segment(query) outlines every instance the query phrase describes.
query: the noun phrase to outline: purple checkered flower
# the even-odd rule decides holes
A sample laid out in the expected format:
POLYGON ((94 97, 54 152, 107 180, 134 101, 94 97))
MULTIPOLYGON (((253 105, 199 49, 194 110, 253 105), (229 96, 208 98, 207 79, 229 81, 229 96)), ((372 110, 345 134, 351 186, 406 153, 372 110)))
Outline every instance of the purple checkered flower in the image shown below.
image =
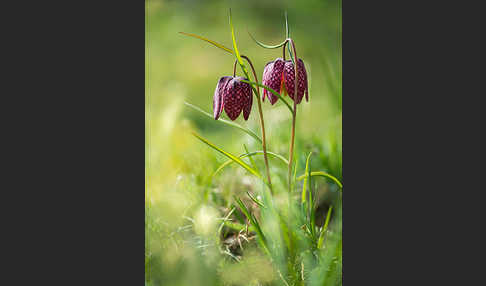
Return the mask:
MULTIPOLYGON (((280 94, 283 80, 283 75, 284 67, 285 63, 282 58, 277 58, 277 59, 269 63, 265 66, 263 75, 262 80, 262 84, 271 88, 280 94)), ((264 88, 262 101, 264 101, 267 96, 272 105, 276 103, 278 99, 278 97, 272 93, 265 89, 264 88)))
POLYGON ((224 109, 229 118, 234 121, 240 114, 243 111, 244 120, 248 120, 251 111, 252 103, 252 90, 250 84, 240 81, 248 79, 241 77, 237 77, 225 76, 220 79, 216 87, 213 99, 213 114, 216 121, 220 117, 223 109, 224 109))
MULTIPOLYGON (((284 89, 291 98, 294 99, 294 95, 295 89, 294 85, 295 81, 295 74, 294 67, 291 60, 284 61, 281 57, 267 64, 264 69, 262 84, 271 88, 281 94, 284 89)), ((303 61, 299 58, 297 62, 298 66, 298 80, 297 103, 300 103, 305 92, 306 97, 306 101, 308 101, 308 86, 307 75, 303 61)), ((263 102, 266 96, 272 105, 278 100, 278 97, 265 89, 263 95, 263 102)))

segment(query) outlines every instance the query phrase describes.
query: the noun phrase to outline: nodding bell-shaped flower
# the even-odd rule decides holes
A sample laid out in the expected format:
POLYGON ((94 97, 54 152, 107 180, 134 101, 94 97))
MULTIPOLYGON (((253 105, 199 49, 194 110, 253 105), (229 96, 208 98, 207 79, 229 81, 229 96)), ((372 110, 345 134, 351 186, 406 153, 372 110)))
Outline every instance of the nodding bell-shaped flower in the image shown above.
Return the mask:
MULTIPOLYGON (((281 94, 281 89, 283 81, 283 74, 285 63, 282 58, 278 58, 271 62, 267 63, 264 69, 262 80, 262 84, 267 86, 271 88, 281 94)), ((266 96, 272 105, 276 103, 278 99, 278 97, 264 88, 263 92, 263 96, 262 100, 264 101, 266 96)))
POLYGON ((214 93, 213 102, 213 111, 214 119, 217 120, 220 116, 223 110, 224 109, 229 118, 234 121, 240 114, 242 110, 245 121, 248 120, 251 111, 252 103, 252 89, 249 84, 241 81, 242 80, 247 80, 246 78, 240 77, 224 76, 219 80, 214 93))
MULTIPOLYGON (((271 88, 281 94, 284 89, 290 97, 294 100, 295 85, 294 87, 295 79, 295 75, 294 66, 291 60, 284 61, 281 57, 267 64, 264 69, 262 84, 271 88)), ((306 69, 302 60, 298 59, 297 63, 298 67, 298 77, 297 100, 296 104, 300 103, 305 93, 306 97, 306 101, 308 101, 308 85, 306 69)), ((264 90, 262 101, 267 97, 272 105, 276 103, 279 98, 265 89, 264 90)))

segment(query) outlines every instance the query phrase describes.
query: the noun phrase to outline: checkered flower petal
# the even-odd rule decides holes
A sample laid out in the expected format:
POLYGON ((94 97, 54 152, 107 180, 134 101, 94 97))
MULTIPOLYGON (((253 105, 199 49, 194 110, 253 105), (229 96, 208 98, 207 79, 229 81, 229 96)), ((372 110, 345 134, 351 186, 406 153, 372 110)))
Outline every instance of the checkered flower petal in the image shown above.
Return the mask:
MULTIPOLYGON (((248 120, 251 110, 252 106, 253 94, 251 86, 248 84, 243 82, 239 82, 239 85, 241 85, 241 89, 238 91, 241 93, 243 101, 243 115, 245 120, 248 120)), ((240 79, 249 80, 247 79, 242 77, 238 77, 237 80, 242 80, 240 79)))
POLYGON ((251 108, 251 87, 246 83, 240 81, 241 77, 233 78, 227 83, 224 93, 223 99, 224 105, 224 109, 229 118, 234 121, 240 114, 243 109, 246 108, 247 116, 244 115, 245 119, 247 119, 249 115, 251 108))
MULTIPOLYGON (((299 58, 297 62, 298 66, 298 76, 297 99, 297 103, 300 103, 305 93, 306 95, 306 99, 308 102, 308 87, 307 74, 305 69, 304 62, 299 58)), ((294 67, 291 61, 289 60, 285 62, 283 74, 284 82, 287 93, 294 101, 294 97, 295 87, 294 85, 295 81, 295 74, 294 67)))
POLYGON ((225 76, 221 78, 220 78, 215 89, 214 95, 213 98, 213 111, 214 119, 217 120, 220 116, 222 112, 224 104, 223 103, 223 93, 227 84, 232 78, 231 76, 225 76))
MULTIPOLYGON (((282 80, 284 68, 285 63, 282 58, 278 58, 273 61, 268 63, 267 64, 264 69, 262 80, 262 84, 267 86, 273 89, 280 94, 281 90, 282 80)), ((279 98, 273 94, 265 89, 264 88, 262 100, 264 101, 267 96, 272 105, 276 103, 279 98)))

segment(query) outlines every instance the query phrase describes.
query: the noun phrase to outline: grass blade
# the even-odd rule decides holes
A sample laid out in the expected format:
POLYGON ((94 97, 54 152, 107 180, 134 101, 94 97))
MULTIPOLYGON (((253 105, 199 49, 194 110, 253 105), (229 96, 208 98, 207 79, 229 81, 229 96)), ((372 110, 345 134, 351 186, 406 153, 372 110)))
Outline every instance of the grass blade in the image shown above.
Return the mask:
MULTIPOLYGON (((288 165, 288 160, 281 155, 273 152, 267 151, 267 155, 270 155, 281 160, 281 161, 287 165, 288 165)), ((252 152, 244 154, 238 156, 239 158, 250 157, 257 155, 263 155, 263 151, 255 151, 253 152, 252 152)), ((234 162, 233 160, 228 160, 218 167, 216 171, 213 174, 213 176, 217 174, 219 172, 224 168, 234 162)))
POLYGON ((248 71, 245 66, 238 50, 237 47, 234 30, 232 19, 232 15, 231 10, 230 8, 230 25, 231 29, 232 39, 233 44, 234 52, 238 61, 238 62, 240 65, 247 78, 249 78, 248 71))
POLYGON ((216 42, 203 37, 195 34, 188 33, 182 32, 178 32, 184 35, 196 38, 207 42, 227 52, 231 54, 233 54, 233 52, 232 50, 228 48, 223 45, 216 42))
POLYGON ((290 33, 287 20, 287 12, 285 12, 286 28, 286 40, 276 45, 268 45, 263 43, 259 41, 248 31, 247 31, 249 35, 255 42, 255 43, 264 48, 270 49, 274 49, 282 47, 286 42, 289 37, 290 33))
MULTIPOLYGON (((234 230, 238 231, 245 230, 246 228, 246 226, 242 224, 236 222, 232 222, 228 220, 226 221, 224 221, 224 225, 234 230)), ((248 229, 251 232, 256 232, 255 228, 253 226, 249 226, 248 229)))
MULTIPOLYGON (((343 186, 341 182, 335 177, 327 173, 321 171, 317 171, 315 172, 311 172, 310 176, 317 176, 326 177, 330 179, 338 185, 341 190, 343 189, 343 186)), ((308 177, 308 174, 304 174, 300 176, 296 179, 299 181, 308 177)))
MULTIPOLYGON (((248 156, 251 166, 255 169, 259 169, 256 166, 256 165, 252 157, 253 156, 248 156)), ((246 154, 250 153, 249 152, 247 146, 246 148, 246 144, 243 144, 246 154)), ((242 158, 240 154, 239 158, 242 158)))
MULTIPOLYGON (((310 226, 313 239, 317 238, 316 237, 315 217, 315 202, 313 198, 312 180, 312 176, 310 176, 311 172, 310 159, 309 161, 309 166, 307 174, 308 174, 309 188, 309 195, 308 208, 309 212, 310 226)), ((309 155, 310 158, 310 155, 312 152, 309 155)))
MULTIPOLYGON (((307 201, 307 182, 308 180, 306 175, 304 178, 302 193, 302 197, 301 200, 302 204, 305 204, 307 201)), ((308 174, 309 170, 309 165, 310 157, 312 153, 311 151, 307 157, 306 161, 305 174, 308 174)))
MULTIPOLYGON (((215 121, 221 122, 230 126, 235 127, 246 133, 251 136, 260 143, 262 143, 262 141, 257 134, 252 131, 251 130, 240 125, 234 122, 226 120, 222 118, 221 118, 215 121)), ((207 112, 206 112, 200 108, 187 102, 183 102, 186 103, 184 104, 199 112, 213 119, 214 119, 213 115, 207 112)))
MULTIPOLYGON (((241 216, 240 212, 234 212, 234 214, 237 219, 240 223, 242 226, 245 222, 245 220, 243 216, 241 216)), ((235 208, 236 208, 235 204, 231 204, 232 207, 235 208)))
POLYGON ((235 210, 234 206, 230 211, 223 219, 223 221, 220 226, 218 230, 218 234, 220 235, 223 227, 226 221, 228 221, 230 216, 231 216, 231 215, 235 210))
POLYGON ((312 193, 312 176, 310 176, 311 172, 310 159, 312 152, 311 151, 307 157, 306 162, 305 173, 309 175, 304 178, 302 194, 302 207, 305 208, 305 213, 309 223, 309 233, 314 240, 316 238, 315 221, 315 214, 314 203, 312 193), (308 200, 307 199, 307 192, 309 193, 308 200))
POLYGON ((256 233, 257 233, 260 238, 262 248, 266 251, 270 257, 270 253, 267 246, 266 239, 257 220, 256 219, 249 211, 245 205, 239 198, 235 197, 234 198, 236 202, 237 202, 240 207, 241 210, 245 215, 250 222, 255 228, 256 233))
MULTIPOLYGON (((286 38, 289 39, 290 37, 290 28, 288 24, 288 15, 286 10, 285 14, 286 32, 286 38)), ((292 62, 295 66, 295 63, 293 55, 291 49, 290 45, 291 44, 287 45, 287 49, 292 62)))
POLYGON ((258 173, 258 171, 253 169, 240 159, 233 155, 221 149, 198 134, 194 132, 192 132, 193 135, 206 144, 217 151, 226 156, 237 163, 251 173, 259 178, 263 180, 262 176, 258 173))
MULTIPOLYGON (((294 188, 296 180, 296 175, 299 164, 299 160, 296 160, 295 162, 294 169, 294 173, 292 183, 292 190, 294 190, 294 188)), ((288 166, 288 163, 287 164, 288 166)))
POLYGON ((281 43, 280 43, 276 45, 267 45, 259 41, 255 38, 253 36, 250 32, 247 31, 251 38, 260 46, 264 48, 270 49, 274 49, 282 47, 286 42, 286 40, 281 43))
POLYGON ((293 114, 293 112, 292 108, 289 104, 281 95, 271 88, 262 84, 255 82, 253 82, 245 80, 240 80, 243 82, 245 82, 249 84, 255 85, 259 87, 261 87, 269 91, 275 95, 275 96, 279 97, 279 99, 283 101, 291 113, 293 114))
MULTIPOLYGON (((243 62, 242 58, 237 48, 236 40, 235 36, 234 29, 232 21, 232 13, 230 8, 230 23, 232 38, 233 45, 235 52, 236 57, 239 64, 241 68, 247 79, 250 79, 250 77, 247 69, 243 62)), ((251 86, 255 96, 258 97, 258 94, 259 94, 256 88, 252 85, 251 86)), ((261 100, 258 98, 257 98, 257 100, 261 100)))
POLYGON ((261 207, 266 208, 264 204, 256 198, 248 191, 246 192, 248 196, 249 196, 251 200, 255 202, 255 203, 261 207))
POLYGON ((288 23, 288 15, 286 10, 285 13, 285 17, 286 33, 286 38, 290 38, 290 31, 288 23))
POLYGON ((329 210, 328 210, 324 226, 322 227, 317 246, 318 249, 321 249, 323 244, 325 234, 327 230, 331 215, 331 213, 333 208, 334 207, 330 206, 329 210))

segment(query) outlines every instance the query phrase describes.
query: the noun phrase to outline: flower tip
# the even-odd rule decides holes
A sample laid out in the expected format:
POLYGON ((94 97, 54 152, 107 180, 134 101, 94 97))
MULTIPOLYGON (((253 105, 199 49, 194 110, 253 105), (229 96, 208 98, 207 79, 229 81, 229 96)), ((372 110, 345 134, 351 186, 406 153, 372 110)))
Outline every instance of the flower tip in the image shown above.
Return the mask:
POLYGON ((213 98, 213 115, 215 120, 218 120, 222 112, 224 106, 223 102, 223 98, 224 90, 228 82, 231 78, 231 77, 226 76, 222 78, 221 77, 216 86, 213 98))

